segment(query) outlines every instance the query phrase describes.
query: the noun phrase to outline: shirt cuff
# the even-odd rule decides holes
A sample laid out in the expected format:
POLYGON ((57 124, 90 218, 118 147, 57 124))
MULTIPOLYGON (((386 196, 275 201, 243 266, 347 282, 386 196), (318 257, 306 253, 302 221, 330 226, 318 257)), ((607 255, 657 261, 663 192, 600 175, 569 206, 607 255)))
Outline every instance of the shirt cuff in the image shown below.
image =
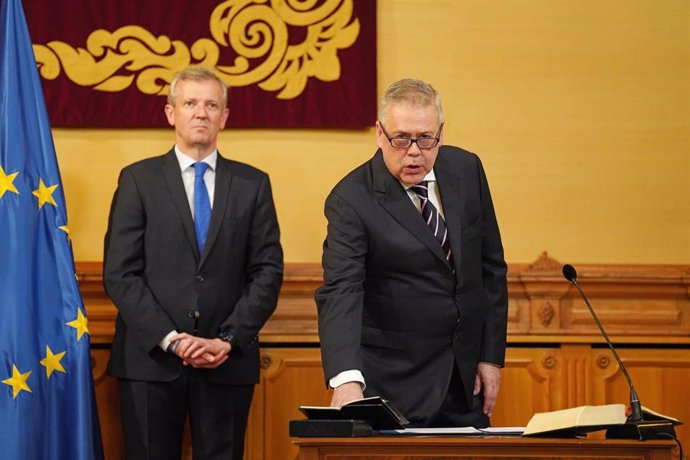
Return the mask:
POLYGON ((170 347, 171 339, 172 337, 178 334, 179 333, 175 330, 174 330, 170 332, 158 343, 158 345, 162 350, 167 352, 169 345, 170 347))
POLYGON ((332 388, 336 388, 346 383, 355 382, 361 383, 362 388, 362 392, 366 387, 365 382, 361 371, 357 370, 347 370, 349 371, 344 371, 338 374, 334 377, 329 380, 329 386, 332 388))

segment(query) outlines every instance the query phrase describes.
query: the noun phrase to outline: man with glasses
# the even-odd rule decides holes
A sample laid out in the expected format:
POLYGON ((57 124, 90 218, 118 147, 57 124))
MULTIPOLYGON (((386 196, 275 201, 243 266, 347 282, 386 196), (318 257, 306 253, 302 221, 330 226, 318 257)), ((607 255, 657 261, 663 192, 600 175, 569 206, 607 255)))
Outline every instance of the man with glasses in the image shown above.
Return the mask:
POLYGON ((334 389, 331 405, 340 406, 361 397, 378 395, 390 400, 415 426, 488 426, 498 392, 506 345, 507 309, 506 264, 487 180, 478 156, 456 147, 443 146, 443 114, 440 95, 426 82, 404 78, 390 86, 381 100, 376 128, 377 151, 373 158, 347 175, 331 192, 324 207, 329 226, 323 248, 324 284, 316 291, 322 359, 327 385, 334 389))

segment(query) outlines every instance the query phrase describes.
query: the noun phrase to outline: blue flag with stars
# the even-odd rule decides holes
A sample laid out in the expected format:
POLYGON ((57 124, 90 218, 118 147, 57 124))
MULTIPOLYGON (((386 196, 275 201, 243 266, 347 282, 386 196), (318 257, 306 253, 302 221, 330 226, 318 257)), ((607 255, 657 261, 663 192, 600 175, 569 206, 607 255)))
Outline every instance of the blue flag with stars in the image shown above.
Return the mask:
POLYGON ((10 459, 99 459, 103 457, 90 362, 88 323, 77 283, 67 221, 67 215, 55 151, 31 42, 20 0, 2 0, 0 11, 0 457, 10 459))

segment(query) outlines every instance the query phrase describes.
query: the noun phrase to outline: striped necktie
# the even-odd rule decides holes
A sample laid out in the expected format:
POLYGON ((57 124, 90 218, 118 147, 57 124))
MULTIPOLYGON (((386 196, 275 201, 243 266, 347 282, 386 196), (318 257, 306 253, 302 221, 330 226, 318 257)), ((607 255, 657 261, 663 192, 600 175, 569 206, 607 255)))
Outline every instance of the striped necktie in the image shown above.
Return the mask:
POLYGON ((440 213, 429 199, 428 194, 428 181, 423 181, 410 187, 411 190, 417 194, 420 199, 422 216, 431 230, 434 236, 441 246, 447 260, 451 261, 451 249, 446 225, 440 213))
POLYGON ((204 175, 209 165, 204 162, 197 162, 193 164, 195 172, 194 191, 194 221, 198 247, 200 254, 202 252, 206 238, 210 221, 211 209, 210 201, 207 189, 204 180, 204 175))

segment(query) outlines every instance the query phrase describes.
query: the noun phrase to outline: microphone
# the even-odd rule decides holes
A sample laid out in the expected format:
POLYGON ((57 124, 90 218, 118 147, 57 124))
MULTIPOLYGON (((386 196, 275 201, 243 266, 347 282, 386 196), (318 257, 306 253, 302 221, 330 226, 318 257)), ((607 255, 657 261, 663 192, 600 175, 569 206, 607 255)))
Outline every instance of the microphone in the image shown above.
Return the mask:
POLYGON ((600 321, 584 292, 577 282, 577 274, 576 270, 572 265, 566 264, 562 270, 564 277, 574 285, 585 302, 601 334, 604 338, 607 344, 615 358, 628 384, 630 391, 630 401, 631 413, 630 420, 633 422, 638 422, 643 420, 641 405, 639 399, 627 370, 616 351, 600 321))
POLYGON ((630 391, 630 403, 631 413, 626 424, 622 426, 608 428, 606 436, 609 438, 636 438, 641 440, 648 439, 676 439, 673 423, 667 420, 656 420, 644 421, 643 416, 642 407, 629 375, 617 352, 604 329, 586 295, 577 282, 577 271, 572 265, 566 264, 562 270, 564 277, 573 284, 578 291, 585 302, 601 334, 604 338, 617 362, 628 384, 630 391))

